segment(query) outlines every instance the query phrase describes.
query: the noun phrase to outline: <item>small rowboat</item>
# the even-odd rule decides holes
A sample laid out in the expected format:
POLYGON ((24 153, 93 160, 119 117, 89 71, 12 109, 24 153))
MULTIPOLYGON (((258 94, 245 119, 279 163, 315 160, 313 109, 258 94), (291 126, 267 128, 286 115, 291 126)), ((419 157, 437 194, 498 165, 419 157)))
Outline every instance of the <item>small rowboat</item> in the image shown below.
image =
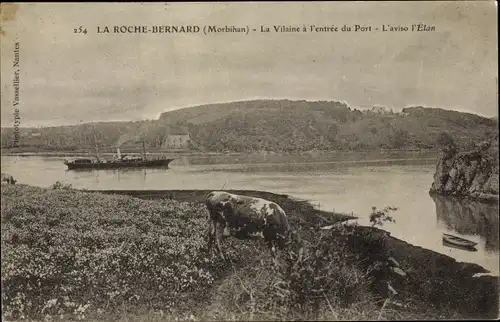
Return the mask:
POLYGON ((474 248, 477 244, 478 243, 463 238, 448 234, 444 233, 443 234, 443 242, 460 247, 469 248, 474 248))

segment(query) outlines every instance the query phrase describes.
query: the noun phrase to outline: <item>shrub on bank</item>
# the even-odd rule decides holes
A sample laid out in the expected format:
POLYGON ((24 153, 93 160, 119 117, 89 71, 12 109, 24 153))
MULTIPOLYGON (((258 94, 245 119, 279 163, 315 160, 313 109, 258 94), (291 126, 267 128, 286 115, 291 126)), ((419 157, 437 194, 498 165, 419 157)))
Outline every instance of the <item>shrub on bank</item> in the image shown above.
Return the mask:
POLYGON ((388 294, 382 294, 377 287, 389 280, 386 262, 387 249, 383 235, 377 236, 368 236, 368 232, 360 229, 355 225, 340 225, 328 230, 315 229, 313 239, 310 234, 303 231, 299 232, 300 240, 294 240, 287 250, 279 254, 277 268, 269 258, 257 258, 247 267, 235 272, 216 288, 216 306, 212 309, 210 317, 217 320, 230 318, 226 312, 236 312, 238 317, 244 320, 300 320, 377 319, 383 302, 388 294))

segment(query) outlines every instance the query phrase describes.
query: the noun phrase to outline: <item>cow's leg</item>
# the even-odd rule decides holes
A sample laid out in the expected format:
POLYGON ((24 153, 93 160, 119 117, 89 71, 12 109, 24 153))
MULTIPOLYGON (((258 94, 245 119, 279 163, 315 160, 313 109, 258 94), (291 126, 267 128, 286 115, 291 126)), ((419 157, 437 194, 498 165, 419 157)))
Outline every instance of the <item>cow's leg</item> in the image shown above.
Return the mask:
POLYGON ((215 221, 211 220, 209 222, 207 233, 207 239, 208 237, 207 244, 207 251, 209 254, 212 248, 215 236, 216 230, 216 225, 215 221))
POLYGON ((274 262, 276 261, 276 255, 277 255, 276 251, 276 247, 275 243, 271 243, 270 247, 268 248, 270 248, 270 252, 274 262))
POLYGON ((215 227, 216 233, 215 235, 216 239, 217 246, 221 255, 222 259, 225 260, 225 259, 221 245, 222 237, 223 239, 223 234, 225 226, 223 223, 219 222, 217 222, 215 227))
POLYGON ((273 263, 274 263, 275 267, 279 267, 280 266, 278 260, 277 253, 276 244, 274 241, 270 241, 266 244, 268 244, 268 248, 269 248, 273 263))
POLYGON ((276 233, 272 227, 265 227, 263 230, 263 236, 270 251, 271 252, 271 256, 275 257, 276 255, 276 237, 277 237, 276 233))
POLYGON ((277 251, 277 247, 279 243, 279 234, 277 231, 277 227, 271 225, 264 228, 263 233, 264 239, 265 239, 271 255, 275 267, 279 267, 280 266, 278 260, 277 251))

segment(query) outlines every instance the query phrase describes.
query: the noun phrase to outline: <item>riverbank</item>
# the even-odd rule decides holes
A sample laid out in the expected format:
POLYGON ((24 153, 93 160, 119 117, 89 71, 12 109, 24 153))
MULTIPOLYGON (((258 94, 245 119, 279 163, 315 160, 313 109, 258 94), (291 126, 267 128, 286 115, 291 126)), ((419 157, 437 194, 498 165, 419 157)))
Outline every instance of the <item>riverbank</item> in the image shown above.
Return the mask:
MULTIPOLYGON (((329 225, 357 218, 352 214, 348 214, 324 211, 316 208, 306 200, 298 200, 284 194, 275 194, 270 192, 250 190, 224 190, 232 193, 237 194, 261 198, 278 203, 285 211, 289 217, 296 218, 301 218, 312 225, 329 225)), ((186 202, 204 203, 207 194, 214 190, 85 190, 91 192, 95 192, 112 195, 123 195, 148 200, 163 200, 167 199, 186 202)))
MULTIPOLYGON (((477 264, 458 262, 451 257, 417 246, 412 245, 400 239, 387 235, 387 255, 396 259, 402 269, 408 274, 406 278, 395 280, 394 284, 399 293, 393 300, 404 302, 411 298, 415 301, 426 302, 437 309, 443 305, 456 308, 464 318, 492 318, 498 316, 499 302, 499 277, 486 275, 476 277, 475 274, 489 273, 489 271, 477 264)), ((354 214, 341 214, 323 211, 316 209, 306 201, 295 200, 289 196, 260 191, 236 190, 228 190, 228 192, 267 199, 279 203, 291 218, 300 216, 313 227, 323 226, 356 218, 354 214)), ((145 199, 159 199, 166 198, 181 201, 201 202, 210 190, 149 190, 145 191, 131 190, 124 190, 104 191, 100 193, 127 195, 145 199)), ((359 226, 359 229, 370 231, 370 234, 378 234, 383 231, 376 228, 359 226)))
POLYGON ((280 203, 289 216, 292 227, 298 230, 303 240, 303 256, 311 259, 292 258, 292 272, 299 274, 297 280, 274 270, 267 253, 260 251, 256 243, 229 239, 225 241, 228 263, 215 256, 208 256, 202 251, 206 224, 206 210, 201 202, 209 190, 117 191, 77 191, 60 185, 51 189, 18 185, 2 187, 2 277, 4 293, 3 312, 10 312, 15 317, 20 311, 28 317, 45 315, 84 316, 91 319, 158 320, 188 319, 191 314, 198 319, 207 320, 242 319, 377 319, 470 318, 489 318, 498 316, 498 278, 490 276, 473 277, 474 273, 486 272, 478 265, 458 263, 452 258, 395 239, 374 228, 356 226, 347 234, 335 224, 353 217, 347 215, 319 211, 307 202, 267 192, 238 190, 230 192, 265 198, 280 203), (384 297, 373 286, 374 281, 383 277, 365 274, 364 264, 373 270, 376 259, 394 257, 408 276, 390 279, 397 292, 383 307, 384 297), (306 285, 318 280, 325 293, 318 299, 306 285), (312 263, 316 263, 317 275, 302 275, 312 263), (338 228, 321 231, 320 226, 333 225, 338 228))

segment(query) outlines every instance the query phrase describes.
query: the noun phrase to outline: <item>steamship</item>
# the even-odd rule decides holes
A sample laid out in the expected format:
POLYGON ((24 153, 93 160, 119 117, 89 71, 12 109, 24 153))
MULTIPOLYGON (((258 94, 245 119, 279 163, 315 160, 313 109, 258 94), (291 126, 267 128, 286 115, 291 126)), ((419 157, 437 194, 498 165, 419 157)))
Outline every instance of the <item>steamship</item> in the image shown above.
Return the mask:
POLYGON ((147 159, 144 153, 142 157, 138 156, 126 156, 128 155, 121 156, 120 152, 118 147, 117 152, 117 158, 110 160, 103 160, 96 156, 96 158, 76 158, 72 160, 67 159, 63 162, 68 168, 68 170, 87 169, 109 169, 132 168, 168 168, 169 163, 176 159, 171 159, 163 157, 151 159, 147 159))
POLYGON ((68 168, 68 170, 89 169, 109 169, 132 168, 168 168, 169 163, 176 159, 172 159, 164 157, 149 159, 147 157, 145 149, 144 141, 142 142, 143 148, 143 156, 134 156, 124 155, 122 156, 119 148, 117 148, 117 153, 115 158, 111 160, 104 160, 99 157, 97 142, 94 132, 94 139, 96 142, 95 146, 96 154, 95 158, 83 158, 65 159, 64 163, 68 168))

